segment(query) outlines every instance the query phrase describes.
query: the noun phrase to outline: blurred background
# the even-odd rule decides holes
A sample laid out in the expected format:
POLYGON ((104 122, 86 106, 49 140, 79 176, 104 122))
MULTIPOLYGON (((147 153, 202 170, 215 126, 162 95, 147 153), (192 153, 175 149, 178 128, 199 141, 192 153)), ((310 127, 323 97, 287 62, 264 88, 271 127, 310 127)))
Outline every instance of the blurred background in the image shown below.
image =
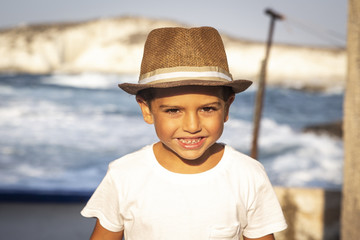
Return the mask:
POLYGON ((256 1, 246 0, 227 0, 223 2, 202 0, 196 1, 185 0, 181 1, 170 1, 160 0, 152 1, 136 0, 130 1, 100 0, 88 1, 82 0, 74 1, 34 0, 30 1, 12 0, 2 0, 0 12, 0 27, 5 28, 37 23, 72 22, 83 21, 100 18, 107 18, 123 16, 140 16, 149 18, 174 20, 186 24, 197 26, 205 25, 214 27, 223 33, 236 37, 264 42, 268 27, 268 17, 263 14, 265 8, 271 8, 286 16, 289 20, 277 25, 274 38, 276 42, 304 45, 327 45, 334 46, 327 38, 323 39, 315 34, 309 34, 302 28, 297 26, 302 24, 323 31, 329 31, 340 35, 340 40, 335 45, 345 46, 347 2, 339 0, 318 0, 313 2, 277 0, 260 0, 256 1))
MULTIPOLYGON (((78 211, 102 179, 110 161, 157 140, 152 127, 144 123, 134 98, 121 91, 116 84, 123 82, 136 82, 141 61, 143 46, 147 34, 152 28, 168 26, 214 26, 222 34, 229 61, 230 69, 235 78, 246 78, 256 82, 249 90, 237 96, 228 122, 221 140, 248 154, 251 146, 254 106, 261 61, 265 54, 265 44, 269 27, 270 17, 264 13, 265 9, 270 8, 283 15, 284 19, 276 22, 272 48, 270 56, 264 110, 261 126, 259 145, 259 159, 264 165, 274 186, 317 188, 340 190, 342 185, 343 147, 341 128, 346 67, 346 36, 347 6, 346 1, 337 0, 299 1, 274 0, 176 1, 117 1, 109 0, 97 1, 1 0, 0 17, 0 133, 0 199, 4 204, 0 205, 2 209, 10 209, 9 202, 27 202, 76 203, 75 208, 63 208, 62 212, 70 211, 74 219, 80 219, 78 211)), ((11 214, 15 223, 20 211, 6 210, 0 221, 8 224, 2 230, 10 232, 17 228, 7 219, 11 214)), ((85 220, 78 220, 86 231, 92 228, 85 220)), ((79 226, 77 237, 67 239, 84 239, 79 226)), ((49 218, 48 212, 36 209, 37 214, 44 212, 43 218, 49 218)), ((13 239, 20 239, 22 235, 11 235, 13 239)), ((42 239, 51 236, 44 234, 42 239)), ((57 204, 48 208, 53 210, 57 204)))

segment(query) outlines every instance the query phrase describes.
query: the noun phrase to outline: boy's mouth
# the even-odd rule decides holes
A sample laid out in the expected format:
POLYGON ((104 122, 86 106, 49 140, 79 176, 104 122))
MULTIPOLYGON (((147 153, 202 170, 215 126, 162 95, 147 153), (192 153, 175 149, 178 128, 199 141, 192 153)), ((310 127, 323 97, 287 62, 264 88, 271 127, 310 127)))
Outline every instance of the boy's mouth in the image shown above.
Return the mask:
POLYGON ((190 139, 179 138, 178 140, 182 143, 185 144, 195 144, 199 143, 202 139, 201 136, 200 138, 190 139))
POLYGON ((200 137, 196 138, 178 138, 179 143, 184 147, 190 149, 194 149, 199 147, 202 146, 202 145, 205 140, 205 138, 203 137, 200 137))

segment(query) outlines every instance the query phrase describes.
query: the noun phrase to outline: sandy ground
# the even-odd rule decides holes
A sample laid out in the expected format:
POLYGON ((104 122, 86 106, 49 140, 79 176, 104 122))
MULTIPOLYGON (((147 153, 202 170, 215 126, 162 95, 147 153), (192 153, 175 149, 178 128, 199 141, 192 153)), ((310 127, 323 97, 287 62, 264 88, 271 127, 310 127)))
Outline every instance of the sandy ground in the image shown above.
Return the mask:
POLYGON ((95 223, 95 219, 87 219, 81 216, 80 211, 86 203, 24 203, 0 202, 0 238, 4 240, 21 240, 25 239, 30 240, 81 240, 88 239, 95 223))

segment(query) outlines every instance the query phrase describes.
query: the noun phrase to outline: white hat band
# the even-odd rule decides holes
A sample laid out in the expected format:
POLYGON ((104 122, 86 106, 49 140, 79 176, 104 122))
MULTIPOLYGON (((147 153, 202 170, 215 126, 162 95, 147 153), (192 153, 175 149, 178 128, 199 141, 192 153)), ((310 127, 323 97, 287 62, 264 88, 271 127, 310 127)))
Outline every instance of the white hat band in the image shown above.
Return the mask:
POLYGON ((210 81, 232 81, 231 75, 223 70, 217 67, 178 67, 174 68, 160 69, 140 76, 139 84, 146 84, 153 83, 168 82, 182 80, 191 80, 202 79, 210 81))

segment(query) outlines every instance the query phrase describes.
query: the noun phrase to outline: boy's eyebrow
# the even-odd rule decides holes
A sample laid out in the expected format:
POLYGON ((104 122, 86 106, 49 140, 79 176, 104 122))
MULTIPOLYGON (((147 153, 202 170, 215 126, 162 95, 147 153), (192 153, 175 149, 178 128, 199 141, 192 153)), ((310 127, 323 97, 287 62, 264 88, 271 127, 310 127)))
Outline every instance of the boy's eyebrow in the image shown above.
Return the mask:
POLYGON ((215 102, 204 104, 204 106, 207 105, 221 105, 221 102, 219 101, 215 101, 215 102))
MULTIPOLYGON (((183 107, 176 105, 166 105, 162 104, 164 105, 160 105, 159 108, 181 108, 179 109, 183 108, 183 107)), ((201 107, 212 105, 214 105, 221 106, 221 102, 219 101, 214 101, 216 102, 206 103, 200 106, 201 107)))
POLYGON ((207 103, 200 106, 201 107, 212 106, 216 105, 214 106, 219 107, 221 106, 221 103, 218 101, 215 102, 207 103))
POLYGON ((159 108, 182 108, 180 106, 174 105, 160 105, 159 108))

